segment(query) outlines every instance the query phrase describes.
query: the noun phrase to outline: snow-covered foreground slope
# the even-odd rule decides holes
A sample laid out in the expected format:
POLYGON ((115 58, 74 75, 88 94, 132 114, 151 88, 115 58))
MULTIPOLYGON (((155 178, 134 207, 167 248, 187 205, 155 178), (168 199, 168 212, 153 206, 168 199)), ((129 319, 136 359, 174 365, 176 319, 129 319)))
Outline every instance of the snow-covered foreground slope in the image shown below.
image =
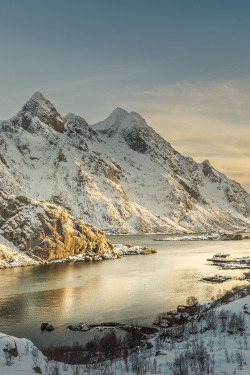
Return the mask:
POLYGON ((107 232, 118 233, 214 231, 221 230, 244 230, 249 228, 250 197, 248 193, 238 184, 214 169, 207 160, 199 164, 192 159, 182 156, 151 128, 139 114, 118 108, 105 120, 93 126, 89 126, 83 118, 70 113, 63 119, 53 105, 40 93, 35 93, 16 116, 0 123, 0 188, 19 195, 24 195, 36 199, 46 199, 62 205, 70 210, 74 216, 78 216, 107 232))
POLYGON ((115 357, 111 361, 103 358, 99 363, 96 357, 97 364, 92 358, 91 365, 71 365, 59 362, 49 361, 28 339, 21 339, 0 334, 0 374, 17 375, 21 374, 25 375, 34 374, 35 368, 38 373, 58 375, 62 374, 69 375, 103 375, 140 375, 158 374, 175 375, 202 375, 221 374, 234 375, 238 374, 249 375, 250 371, 250 344, 249 340, 250 332, 250 295, 245 296, 242 287, 228 304, 221 305, 206 311, 206 305, 202 304, 203 310, 199 315, 194 316, 194 320, 182 325, 176 325, 169 329, 164 329, 148 338, 144 344, 122 353, 120 357, 115 357))

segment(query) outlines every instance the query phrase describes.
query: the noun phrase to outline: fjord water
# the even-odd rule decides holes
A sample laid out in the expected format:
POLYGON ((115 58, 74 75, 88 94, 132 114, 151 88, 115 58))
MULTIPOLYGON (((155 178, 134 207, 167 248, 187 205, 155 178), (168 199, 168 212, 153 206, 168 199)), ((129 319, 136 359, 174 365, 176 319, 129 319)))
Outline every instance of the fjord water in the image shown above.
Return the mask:
POLYGON ((51 344, 69 344, 75 342, 85 342, 94 335, 94 331, 84 332, 74 332, 67 329, 67 325, 83 322, 96 324, 109 321, 126 322, 137 322, 141 324, 151 324, 157 313, 175 308, 178 304, 185 303, 187 296, 194 295, 200 300, 206 300, 217 294, 219 290, 227 289, 247 282, 235 280, 228 281, 222 284, 215 284, 199 281, 202 277, 213 274, 228 275, 238 277, 243 274, 244 270, 221 270, 217 267, 212 266, 206 259, 219 252, 227 252, 234 256, 250 256, 250 241, 176 241, 162 242, 154 241, 153 238, 166 237, 162 235, 144 235, 140 236, 114 236, 110 237, 113 243, 129 243, 133 245, 143 245, 155 248, 159 253, 150 255, 130 256, 115 260, 89 263, 76 263, 56 264, 18 268, 0 270, 0 331, 12 335, 29 338, 39 347, 51 344), (43 321, 51 323, 55 326, 54 332, 41 332, 40 326, 43 321))

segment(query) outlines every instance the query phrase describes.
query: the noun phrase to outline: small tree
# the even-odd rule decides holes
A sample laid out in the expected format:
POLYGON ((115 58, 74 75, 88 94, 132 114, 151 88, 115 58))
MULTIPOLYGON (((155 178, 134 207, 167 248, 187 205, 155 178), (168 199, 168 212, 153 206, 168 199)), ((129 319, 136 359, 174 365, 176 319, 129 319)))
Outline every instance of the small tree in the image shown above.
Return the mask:
POLYGON ((188 298, 187 296, 186 302, 187 306, 192 306, 198 302, 198 299, 194 296, 189 296, 188 298))

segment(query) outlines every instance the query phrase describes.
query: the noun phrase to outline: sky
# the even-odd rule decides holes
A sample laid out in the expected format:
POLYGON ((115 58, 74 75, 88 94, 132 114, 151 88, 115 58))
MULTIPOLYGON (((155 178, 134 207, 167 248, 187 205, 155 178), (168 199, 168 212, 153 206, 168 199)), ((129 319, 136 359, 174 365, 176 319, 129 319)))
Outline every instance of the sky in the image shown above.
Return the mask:
POLYGON ((56 107, 63 116, 70 112, 80 115, 92 124, 104 119, 117 107, 140 113, 148 123, 180 152, 200 162, 206 159, 217 169, 240 183, 250 192, 250 124, 250 50, 249 46, 250 26, 249 18, 250 4, 249 0, 119 0, 45 0, 41 1, 27 0, 0 0, 0 119, 7 119, 15 115, 34 92, 41 91, 56 107))

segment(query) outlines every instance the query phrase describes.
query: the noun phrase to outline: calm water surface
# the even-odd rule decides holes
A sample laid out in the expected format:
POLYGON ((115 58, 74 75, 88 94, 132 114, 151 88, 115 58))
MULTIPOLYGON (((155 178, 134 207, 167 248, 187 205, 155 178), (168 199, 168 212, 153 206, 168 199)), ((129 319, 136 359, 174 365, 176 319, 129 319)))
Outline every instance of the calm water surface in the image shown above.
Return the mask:
POLYGON ((242 275, 244 271, 234 270, 220 270, 205 260, 217 252, 228 252, 233 256, 250 256, 250 241, 213 241, 157 242, 152 240, 161 236, 157 235, 144 235, 142 236, 114 236, 110 237, 113 243, 126 243, 150 246, 157 250, 158 254, 125 257, 121 259, 100 262, 86 263, 53 264, 46 266, 35 266, 0 270, 0 332, 31 339, 39 347, 59 343, 85 342, 95 334, 91 331, 87 332, 73 332, 67 329, 67 324, 76 324, 80 322, 93 323, 100 323, 106 321, 128 322, 132 321, 145 324, 151 324, 157 313, 175 308, 179 304, 185 302, 187 296, 194 295, 201 300, 210 299, 212 295, 216 295, 220 289, 228 289, 233 286, 245 284, 243 282, 234 280, 221 284, 213 284, 200 281, 202 277, 212 274, 236 276, 242 275), (41 332, 40 327, 41 322, 51 322, 56 329, 52 332, 41 332))

